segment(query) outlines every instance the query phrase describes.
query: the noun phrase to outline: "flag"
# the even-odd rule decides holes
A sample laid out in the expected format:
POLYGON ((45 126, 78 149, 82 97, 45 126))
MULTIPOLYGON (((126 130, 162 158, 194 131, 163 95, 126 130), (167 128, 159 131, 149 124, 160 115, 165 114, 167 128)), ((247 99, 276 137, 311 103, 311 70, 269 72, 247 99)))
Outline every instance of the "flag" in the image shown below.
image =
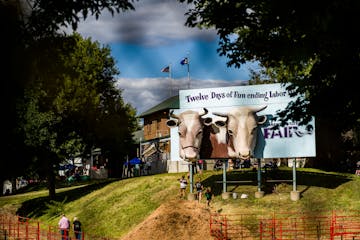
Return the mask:
POLYGON ((182 60, 181 60, 180 64, 183 65, 190 63, 189 62, 187 57, 186 57, 182 60))
POLYGON ((166 73, 170 72, 170 66, 168 66, 164 67, 162 70, 161 68, 161 72, 168 72, 166 73))

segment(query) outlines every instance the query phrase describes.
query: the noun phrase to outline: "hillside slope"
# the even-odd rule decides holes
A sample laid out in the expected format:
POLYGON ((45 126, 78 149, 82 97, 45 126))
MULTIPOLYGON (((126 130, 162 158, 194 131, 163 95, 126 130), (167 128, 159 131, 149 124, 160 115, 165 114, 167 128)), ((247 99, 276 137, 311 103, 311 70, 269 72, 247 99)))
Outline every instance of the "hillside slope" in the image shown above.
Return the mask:
MULTIPOLYGON (((227 188, 228 192, 235 192, 248 195, 247 199, 221 199, 223 185, 218 183, 222 178, 222 172, 210 171, 205 171, 201 177, 204 186, 211 186, 215 197, 210 210, 205 207, 205 199, 200 205, 195 201, 179 200, 179 184, 178 180, 184 173, 162 174, 102 182, 57 189, 57 198, 53 210, 59 206, 71 220, 76 216, 80 219, 87 234, 123 240, 152 239, 165 240, 212 239, 209 234, 209 220, 211 212, 218 212, 224 214, 255 214, 259 215, 283 212, 307 212, 339 210, 349 212, 360 209, 360 178, 350 174, 331 173, 312 169, 298 169, 297 174, 297 189, 301 194, 300 200, 294 202, 289 199, 289 194, 293 187, 291 183, 285 183, 278 184, 275 192, 271 183, 264 185, 265 195, 262 199, 255 198, 254 194, 257 190, 257 184, 229 184, 227 188)), ((56 226, 60 217, 58 212, 49 211, 47 191, 38 191, 21 194, 0 197, 0 209, 38 220, 47 225, 56 226)), ((256 179, 256 172, 250 171, 235 171, 227 173, 227 180, 243 180, 256 179)), ((280 179, 291 179, 292 169, 279 169, 274 176, 269 173, 265 174, 267 178, 280 179)), ((200 176, 196 175, 195 179, 200 176)))

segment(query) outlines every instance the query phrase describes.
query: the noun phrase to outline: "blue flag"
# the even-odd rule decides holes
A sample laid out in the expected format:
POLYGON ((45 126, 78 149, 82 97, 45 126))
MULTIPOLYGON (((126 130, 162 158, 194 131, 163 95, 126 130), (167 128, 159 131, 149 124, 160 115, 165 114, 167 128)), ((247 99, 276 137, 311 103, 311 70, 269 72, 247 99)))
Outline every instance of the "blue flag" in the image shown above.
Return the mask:
POLYGON ((186 57, 182 60, 181 60, 180 64, 183 65, 190 63, 189 62, 187 57, 186 57))

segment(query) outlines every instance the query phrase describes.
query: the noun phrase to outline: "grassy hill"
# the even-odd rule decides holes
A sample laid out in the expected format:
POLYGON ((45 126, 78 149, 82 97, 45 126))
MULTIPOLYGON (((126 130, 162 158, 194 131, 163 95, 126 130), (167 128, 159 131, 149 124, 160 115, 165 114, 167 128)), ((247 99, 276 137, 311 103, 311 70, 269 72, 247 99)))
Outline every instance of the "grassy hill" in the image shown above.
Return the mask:
MULTIPOLYGON (((2 211, 15 212, 19 215, 38 219, 44 224, 56 226, 61 212, 65 212, 71 220, 75 215, 81 220, 87 233, 99 236, 116 237, 123 236, 140 223, 162 204, 178 198, 179 186, 177 179, 181 177, 182 173, 163 174, 139 177, 120 180, 116 179, 109 179, 102 181, 91 181, 86 184, 70 186, 57 189, 57 201, 49 201, 47 197, 47 190, 38 190, 10 196, 0 197, 0 206, 2 211)), ((215 182, 222 180, 222 171, 205 171, 201 177, 204 186, 211 186, 214 191, 215 197, 212 210, 224 213, 255 213, 262 214, 274 211, 290 212, 299 211, 320 211, 341 210, 349 212, 360 209, 360 178, 352 174, 343 174, 331 172, 325 172, 314 169, 297 169, 297 190, 301 192, 301 197, 299 201, 290 201, 290 193, 293 187, 292 183, 280 183, 274 189, 274 184, 264 182, 262 188, 266 193, 264 197, 259 199, 255 198, 253 194, 257 191, 256 172, 250 171, 233 171, 227 173, 227 180, 255 180, 251 183, 228 185, 227 191, 248 194, 248 199, 229 199, 225 200, 221 199, 222 184, 215 182)), ((266 179, 292 179, 292 170, 288 168, 282 168, 273 172, 268 172, 262 176, 266 179)))

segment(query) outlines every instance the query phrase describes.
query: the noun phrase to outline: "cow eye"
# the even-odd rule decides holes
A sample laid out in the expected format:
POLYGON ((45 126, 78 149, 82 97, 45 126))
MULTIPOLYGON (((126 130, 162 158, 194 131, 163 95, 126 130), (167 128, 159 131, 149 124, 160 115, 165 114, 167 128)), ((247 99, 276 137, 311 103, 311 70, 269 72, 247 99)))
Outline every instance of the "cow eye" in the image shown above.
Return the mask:
POLYGON ((228 132, 228 133, 231 137, 233 135, 233 131, 229 129, 228 132))
POLYGON ((180 133, 179 131, 178 134, 181 138, 182 134, 181 131, 180 133))
POLYGON ((198 137, 201 133, 202 135, 202 131, 200 130, 197 134, 198 137))

